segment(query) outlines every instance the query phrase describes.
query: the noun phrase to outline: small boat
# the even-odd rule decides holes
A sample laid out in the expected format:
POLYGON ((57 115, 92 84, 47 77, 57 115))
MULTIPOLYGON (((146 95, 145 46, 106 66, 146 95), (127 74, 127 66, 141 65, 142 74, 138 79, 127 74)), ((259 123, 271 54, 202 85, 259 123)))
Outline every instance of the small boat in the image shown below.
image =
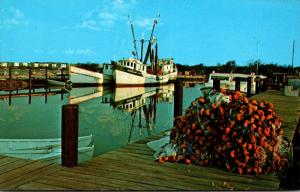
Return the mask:
MULTIPOLYGON (((51 149, 60 148, 61 146, 61 138, 54 138, 50 139, 0 139, 0 155, 4 155, 7 153, 15 152, 19 150, 42 150, 47 149, 47 150, 51 149)), ((78 137, 78 147, 82 147, 87 146, 91 143, 92 138, 92 134, 88 136, 84 136, 78 137)))
MULTIPOLYGON (((92 159, 94 154, 94 145, 90 146, 82 147, 78 148, 78 163, 79 163, 92 159)), ((53 152, 45 155, 43 155, 37 158, 32 159, 34 160, 39 160, 46 161, 48 162, 61 164, 61 150, 57 150, 53 152)))
MULTIPOLYGON (((0 139, 0 155, 25 159, 50 161, 56 163, 61 163, 61 138, 56 138, 54 139, 0 139)), ((91 143, 92 135, 87 136, 78 137, 78 162, 82 162, 89 159, 93 158, 94 147, 91 143)))

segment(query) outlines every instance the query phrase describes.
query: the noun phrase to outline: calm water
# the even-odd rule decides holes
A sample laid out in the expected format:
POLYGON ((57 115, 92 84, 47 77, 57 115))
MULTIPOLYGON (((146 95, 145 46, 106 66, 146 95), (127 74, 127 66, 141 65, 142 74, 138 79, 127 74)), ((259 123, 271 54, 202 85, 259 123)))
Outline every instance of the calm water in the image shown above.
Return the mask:
MULTIPOLYGON (((12 96, 10 106, 9 103, 8 92, 0 91, 0 134, 1 139, 10 139, 5 141, 16 139, 40 139, 59 138, 61 135, 61 108, 63 104, 79 104, 79 136, 85 136, 92 135, 91 145, 94 145, 93 156, 98 155, 135 141, 171 128, 173 124, 174 96, 174 85, 148 88, 141 87, 137 88, 117 88, 113 90, 109 88, 103 87, 73 88, 70 92, 65 92, 60 89, 37 89, 31 92, 31 97, 27 96, 28 90, 23 91, 24 97, 16 97, 12 96), (47 96, 43 95, 44 92, 51 92, 47 96)), ((200 87, 203 85, 196 85, 193 87, 183 87, 183 110, 188 106, 193 99, 200 96, 200 87)), ((0 154, 4 155, 4 150, 0 147, 0 154)), ((20 90, 17 94, 23 94, 20 90)), ((12 95, 17 93, 12 91, 12 95)))

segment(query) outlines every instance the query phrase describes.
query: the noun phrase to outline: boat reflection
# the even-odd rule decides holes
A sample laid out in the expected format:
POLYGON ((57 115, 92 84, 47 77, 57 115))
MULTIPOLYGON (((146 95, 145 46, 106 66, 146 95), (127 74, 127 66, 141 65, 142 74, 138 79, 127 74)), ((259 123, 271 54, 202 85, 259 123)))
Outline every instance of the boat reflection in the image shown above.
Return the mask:
POLYGON ((155 128, 156 118, 156 107, 158 102, 167 102, 171 103, 172 101, 174 89, 174 84, 167 84, 169 85, 164 85, 157 87, 119 87, 115 88, 114 92, 107 94, 102 97, 102 103, 109 103, 114 109, 119 110, 130 113, 131 119, 129 135, 128 139, 128 143, 131 142, 131 138, 133 129, 139 129, 139 134, 142 135, 142 129, 146 129, 149 136, 151 130, 155 128))

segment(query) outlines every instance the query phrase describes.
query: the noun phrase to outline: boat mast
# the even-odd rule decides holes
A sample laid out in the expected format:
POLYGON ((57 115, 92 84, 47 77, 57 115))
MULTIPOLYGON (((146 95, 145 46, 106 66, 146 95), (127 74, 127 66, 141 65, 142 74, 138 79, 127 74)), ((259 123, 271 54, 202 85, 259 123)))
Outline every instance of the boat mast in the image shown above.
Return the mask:
POLYGON ((153 42, 153 35, 155 26, 157 23, 157 19, 154 19, 154 20, 151 33, 150 37, 149 42, 146 53, 143 63, 146 64, 147 61, 151 52, 151 46, 153 42))
POLYGON ((136 45, 136 41, 134 31, 133 25, 130 18, 130 15, 128 15, 128 18, 131 26, 131 30, 133 38, 134 50, 133 55, 134 55, 137 60, 138 58, 138 54, 136 45))

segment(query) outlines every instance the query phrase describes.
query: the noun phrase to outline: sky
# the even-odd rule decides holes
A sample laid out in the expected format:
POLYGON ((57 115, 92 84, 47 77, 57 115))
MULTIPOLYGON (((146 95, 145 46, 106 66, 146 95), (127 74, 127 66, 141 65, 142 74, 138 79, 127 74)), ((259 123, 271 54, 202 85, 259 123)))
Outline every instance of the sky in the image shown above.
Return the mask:
MULTIPOLYGON (((290 65, 292 61, 292 50, 293 40, 295 40, 295 49, 294 66, 300 66, 300 0, 150 0, 32 0, 0 0, 0 61, 8 61, 31 62, 35 61, 46 62, 66 62, 70 63, 85 62, 95 62, 99 63, 108 62, 132 56, 133 44, 128 18, 129 14, 134 27, 136 39, 149 39, 152 26, 154 19, 158 17, 158 23, 154 31, 154 35, 157 39, 158 45, 158 58, 164 58, 172 57, 176 63, 192 65, 202 63, 206 65, 213 65, 225 63, 230 60, 235 60, 238 65, 245 65, 259 58, 264 63, 276 63, 282 65, 290 65)), ((140 43, 136 42, 139 50, 140 50, 140 43)))

